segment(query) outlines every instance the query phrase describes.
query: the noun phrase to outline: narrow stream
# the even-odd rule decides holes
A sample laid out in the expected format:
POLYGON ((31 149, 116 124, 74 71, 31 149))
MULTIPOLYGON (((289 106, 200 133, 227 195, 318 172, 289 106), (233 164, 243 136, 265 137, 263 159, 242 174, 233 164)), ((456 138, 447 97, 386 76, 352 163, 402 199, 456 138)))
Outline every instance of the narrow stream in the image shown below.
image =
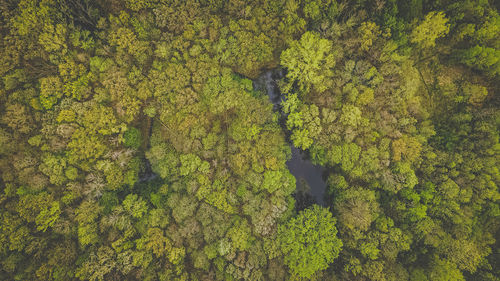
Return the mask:
MULTIPOLYGON (((286 163, 290 172, 295 176, 297 184, 295 197, 298 204, 297 209, 302 209, 313 203, 320 205, 325 206, 324 197, 326 188, 325 173, 325 168, 321 166, 313 164, 305 152, 293 146, 289 140, 292 154, 291 159, 286 163)), ((266 92, 274 106, 274 111, 280 111, 281 95, 276 82, 283 77, 282 71, 278 69, 273 69, 265 72, 254 81, 254 89, 260 91, 266 92)), ((283 129, 286 133, 287 130, 284 124, 282 124, 283 129)))

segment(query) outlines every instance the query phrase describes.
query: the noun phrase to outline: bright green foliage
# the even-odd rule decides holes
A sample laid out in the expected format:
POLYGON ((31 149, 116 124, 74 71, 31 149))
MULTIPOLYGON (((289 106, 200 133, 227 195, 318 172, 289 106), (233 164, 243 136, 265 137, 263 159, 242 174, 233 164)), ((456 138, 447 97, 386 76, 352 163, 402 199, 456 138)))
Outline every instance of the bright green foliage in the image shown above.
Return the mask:
POLYGON ((308 106, 300 103, 296 94, 289 94, 283 104, 283 109, 286 114, 288 114, 286 124, 288 129, 293 130, 290 137, 294 145, 295 146, 304 149, 308 149, 313 143, 313 138, 319 135, 322 129, 320 122, 318 106, 312 105, 308 106))
POLYGON ((294 275, 301 277, 309 278, 316 272, 326 269, 331 262, 337 257, 342 247, 342 242, 336 237, 337 231, 335 225, 336 221, 332 216, 328 209, 322 208, 318 206, 313 207, 300 212, 296 217, 291 219, 284 225, 280 227, 278 235, 280 246, 285 256, 285 262, 291 270, 294 275))
POLYGON ((180 263, 184 258, 185 254, 185 249, 183 248, 172 248, 172 249, 169 254, 168 258, 171 263, 175 265, 180 263))
POLYGON ((66 167, 66 161, 64 158, 60 158, 50 154, 48 154, 43 157, 43 164, 39 166, 40 171, 49 177, 52 184, 56 184, 58 185, 62 184, 65 180, 64 170, 66 167))
POLYGON ((411 37, 410 42, 417 44, 418 47, 422 49, 427 49, 435 46, 435 41, 439 38, 444 36, 448 34, 449 30, 448 20, 442 12, 431 12, 426 15, 424 20, 418 26, 414 28, 410 36, 411 37))
POLYGON ((186 176, 193 173, 199 168, 202 163, 200 158, 195 155, 191 154, 187 154, 189 155, 181 155, 180 158, 181 166, 179 171, 181 176, 186 176))
POLYGON ((477 45, 461 52, 460 57, 460 61, 466 65, 475 68, 488 72, 491 76, 500 75, 500 50, 492 48, 477 45))
POLYGON ((65 176, 70 180, 74 180, 76 179, 78 175, 78 171, 76 167, 70 166, 65 171, 65 176))
POLYGON ((291 139, 293 142, 294 146, 299 147, 303 149, 307 149, 312 145, 313 141, 309 136, 309 132, 306 128, 301 130, 295 130, 292 135, 291 139))
POLYGON ((147 206, 145 201, 144 201, 135 194, 129 194, 122 203, 122 204, 127 212, 129 212, 132 217, 137 218, 141 218, 147 211, 147 206))
POLYGON ((380 33, 379 27, 375 23, 371 22, 363 22, 359 28, 358 32, 360 36, 361 40, 360 50, 365 51, 369 50, 378 36, 380 36, 381 31, 380 33))
POLYGON ((102 135, 108 135, 119 132, 118 122, 112 108, 91 103, 87 105, 89 108, 82 115, 79 121, 94 133, 98 133, 102 135))
POLYGON ((50 207, 48 206, 39 213, 36 218, 37 230, 39 230, 44 232, 48 229, 46 228, 53 226, 56 221, 59 217, 61 212, 59 202, 53 202, 50 207))
POLYGON ((76 119, 76 115, 74 111, 68 110, 61 110, 59 113, 58 118, 57 116, 57 121, 61 123, 62 122, 74 122, 76 119))
POLYGON ((102 137, 96 134, 88 133, 81 129, 77 129, 73 134, 71 140, 68 145, 68 158, 71 163, 76 163, 79 161, 83 161, 88 160, 93 161, 102 157, 108 148, 104 145, 102 137))
POLYGON ((280 184, 282 183, 282 172, 280 171, 266 171, 264 174, 264 178, 262 183, 262 187, 268 191, 269 193, 273 193, 275 191, 280 188, 280 184))
MULTIPOLYGON (((306 91, 312 88, 317 91, 322 92, 328 87, 328 78, 331 77, 331 69, 335 64, 335 55, 331 53, 332 46, 332 42, 326 39, 321 38, 318 34, 311 32, 304 33, 299 41, 293 41, 290 47, 281 54, 281 63, 287 70, 287 77, 291 83, 297 81, 301 90, 306 91)), ((289 90, 289 86, 285 91, 286 92, 289 90)))
POLYGON ((63 95, 63 85, 58 77, 48 77, 40 79, 40 101, 42 105, 45 109, 51 109, 58 101, 63 95))
POLYGON ((67 30, 65 26, 61 24, 54 25, 46 24, 44 27, 44 33, 40 34, 39 41, 40 45, 49 53, 55 53, 58 55, 64 55, 67 51, 66 40, 67 34, 67 30))
POLYGON ((340 118, 340 122, 346 126, 354 127, 354 128, 358 126, 361 122, 362 118, 361 114, 361 110, 358 107, 350 105, 345 105, 342 109, 341 117, 340 118))
POLYGON ((231 243, 233 247, 242 251, 244 251, 251 247, 252 243, 253 237, 251 237, 251 230, 247 222, 245 221, 241 221, 239 222, 234 224, 234 226, 228 231, 228 235, 231 239, 231 243))
POLYGON ((94 202, 86 201, 81 204, 77 210, 76 217, 76 221, 78 221, 78 240, 81 246, 83 247, 90 244, 95 244, 99 241, 98 230, 96 221, 99 215, 100 209, 94 202))

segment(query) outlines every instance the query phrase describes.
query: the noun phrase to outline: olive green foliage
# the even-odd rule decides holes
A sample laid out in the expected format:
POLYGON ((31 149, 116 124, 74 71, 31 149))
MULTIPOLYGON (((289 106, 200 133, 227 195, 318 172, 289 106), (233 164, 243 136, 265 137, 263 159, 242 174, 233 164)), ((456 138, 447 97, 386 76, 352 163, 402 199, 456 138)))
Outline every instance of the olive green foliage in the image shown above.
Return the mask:
POLYGON ((500 68, 500 19, 495 1, 459 0, 387 0, 383 1, 351 0, 168 0, 98 0, 20 0, 0 2, 0 280, 433 280, 496 280, 500 277, 498 253, 499 221, 499 129, 498 92, 500 68), (304 151, 314 164, 323 166, 328 185, 323 207, 314 204, 302 210, 301 194, 295 192, 298 184, 286 165, 291 156, 290 144, 304 151), (253 80, 272 68, 283 74, 282 80, 274 77, 283 102, 273 107, 266 94, 253 88, 253 80))

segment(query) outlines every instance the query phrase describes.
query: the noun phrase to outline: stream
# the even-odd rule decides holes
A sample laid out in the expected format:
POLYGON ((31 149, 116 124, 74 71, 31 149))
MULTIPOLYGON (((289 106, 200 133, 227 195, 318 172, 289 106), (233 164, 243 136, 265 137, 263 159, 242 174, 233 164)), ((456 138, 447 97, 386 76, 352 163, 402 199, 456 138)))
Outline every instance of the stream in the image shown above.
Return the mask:
MULTIPOLYGON (((291 158, 286 163, 290 172, 296 179, 296 191, 294 195, 296 202, 296 209, 301 210, 315 203, 322 206, 326 206, 324 199, 326 188, 326 169, 319 165, 315 165, 311 162, 307 153, 294 146, 289 138, 290 133, 287 129, 283 121, 284 117, 280 106, 282 98, 277 83, 283 76, 282 70, 278 69, 273 69, 265 72, 253 81, 254 90, 267 93, 273 106, 273 111, 281 113, 281 119, 280 123, 285 133, 286 137, 291 149, 291 158)), ((146 165, 144 171, 142 171, 139 177, 138 183, 145 183, 157 178, 157 176, 152 170, 150 163, 145 159, 146 165)), ((152 122, 148 131, 150 137, 152 133, 152 122)))
MULTIPOLYGON (((325 206, 324 198, 326 187, 326 169, 320 165, 315 165, 311 162, 307 153, 293 146, 289 138, 289 133, 284 123, 280 123, 287 136, 287 140, 291 148, 292 155, 290 160, 286 163, 291 174, 295 176, 297 186, 295 196, 297 203, 297 209, 301 210, 314 203, 325 206)), ((281 96, 277 83, 277 81, 283 77, 283 72, 279 69, 273 69, 265 72, 254 81, 254 90, 266 92, 273 106, 273 110, 279 112, 283 115, 280 108, 281 96)))

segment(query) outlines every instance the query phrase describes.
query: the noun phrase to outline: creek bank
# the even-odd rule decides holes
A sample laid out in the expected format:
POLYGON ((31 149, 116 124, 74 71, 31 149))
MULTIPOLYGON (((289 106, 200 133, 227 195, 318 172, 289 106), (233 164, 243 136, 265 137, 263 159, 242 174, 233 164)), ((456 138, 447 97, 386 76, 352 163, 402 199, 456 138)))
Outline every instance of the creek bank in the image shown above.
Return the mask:
POLYGON ((284 115, 281 109, 281 103, 282 97, 277 83, 283 76, 283 71, 279 69, 273 69, 266 71, 253 81, 254 90, 263 92, 267 94, 273 106, 273 110, 280 113, 281 117, 280 125, 281 125, 291 149, 291 158, 286 163, 291 174, 295 176, 296 180, 296 189, 295 196, 297 203, 297 209, 300 210, 305 208, 314 203, 322 206, 326 206, 324 198, 326 189, 326 169, 319 165, 314 165, 311 161, 307 153, 294 146, 289 138, 290 133, 287 129, 284 120, 284 115))

